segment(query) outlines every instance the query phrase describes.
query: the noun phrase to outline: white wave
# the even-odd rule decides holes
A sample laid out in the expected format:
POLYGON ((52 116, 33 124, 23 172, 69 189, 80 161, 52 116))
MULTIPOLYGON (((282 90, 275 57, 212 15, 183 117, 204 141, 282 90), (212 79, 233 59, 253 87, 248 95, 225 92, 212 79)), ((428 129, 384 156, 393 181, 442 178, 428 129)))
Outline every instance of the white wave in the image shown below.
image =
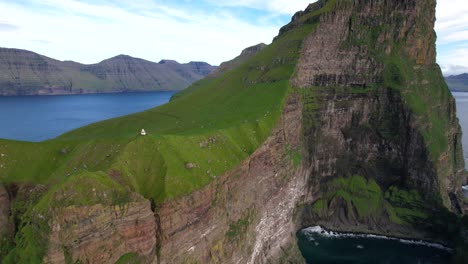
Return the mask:
POLYGON ((359 249, 364 249, 364 246, 362 245, 357 245, 356 247, 359 249))
POLYGON ((402 243, 419 245, 431 247, 447 251, 452 251, 454 250, 441 244, 419 240, 411 240, 385 236, 381 235, 369 234, 362 234, 344 233, 340 233, 329 231, 325 229, 320 226, 314 226, 312 227, 306 228, 301 231, 307 234, 317 234, 324 237, 339 238, 344 238, 342 237, 351 238, 366 238, 381 239, 398 241, 402 243))

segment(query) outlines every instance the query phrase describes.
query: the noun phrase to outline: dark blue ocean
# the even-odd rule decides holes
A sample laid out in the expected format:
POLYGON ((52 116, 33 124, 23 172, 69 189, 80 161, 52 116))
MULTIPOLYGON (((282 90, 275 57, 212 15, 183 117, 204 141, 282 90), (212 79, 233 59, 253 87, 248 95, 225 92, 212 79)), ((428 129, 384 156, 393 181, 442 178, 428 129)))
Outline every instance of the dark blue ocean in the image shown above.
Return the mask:
POLYGON ((68 131, 88 124, 107 119, 142 111, 168 102, 174 92, 150 92, 144 93, 104 94, 71 95, 59 96, 26 96, 0 97, 0 138, 28 141, 41 141, 53 138, 68 131))
POLYGON ((346 234, 340 234, 321 231, 310 231, 321 227, 312 227, 298 232, 299 247, 308 264, 443 264, 450 263, 451 259, 451 251, 439 245, 427 243, 420 241, 412 241, 374 236, 370 236, 346 234))

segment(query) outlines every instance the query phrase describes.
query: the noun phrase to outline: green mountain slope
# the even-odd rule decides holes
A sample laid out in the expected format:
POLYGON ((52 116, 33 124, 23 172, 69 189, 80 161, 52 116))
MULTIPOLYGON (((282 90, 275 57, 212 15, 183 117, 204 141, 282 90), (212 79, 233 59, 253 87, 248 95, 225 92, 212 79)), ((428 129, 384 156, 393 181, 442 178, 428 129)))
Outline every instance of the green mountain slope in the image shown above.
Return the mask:
POLYGON ((203 62, 192 62, 185 64, 180 64, 175 61, 166 60, 156 63, 124 55, 119 55, 96 64, 86 65, 68 61, 59 61, 25 50, 0 48, 0 95, 74 94, 89 93, 100 93, 138 91, 181 90, 212 72, 216 67, 203 62))
MULTIPOLYGON (((268 45, 261 43, 256 45, 249 47, 243 50, 240 55, 230 61, 224 62, 214 71, 209 75, 208 74, 207 78, 214 78, 219 77, 225 73, 236 68, 240 66, 246 62, 268 45)), ((188 88, 181 91, 175 94, 171 98, 171 100, 175 99, 190 93, 194 90, 198 89, 199 86, 203 86, 203 83, 195 83, 188 88)))
POLYGON ((65 134, 55 139, 41 143, 33 143, 6 141, 0 141, 0 153, 4 154, 1 162, 7 165, 0 170, 0 176, 3 182, 21 182, 48 183, 66 178, 81 170, 115 172, 134 189, 148 197, 160 202, 166 198, 175 197, 189 193, 193 190, 205 185, 215 177, 232 168, 254 151, 266 138, 278 119, 282 106, 282 102, 289 88, 289 79, 294 69, 302 39, 313 29, 313 25, 304 25, 283 35, 243 65, 216 78, 205 79, 197 83, 198 88, 191 93, 165 105, 140 113, 96 123, 65 134), (149 135, 143 137, 138 134, 143 127, 149 135))

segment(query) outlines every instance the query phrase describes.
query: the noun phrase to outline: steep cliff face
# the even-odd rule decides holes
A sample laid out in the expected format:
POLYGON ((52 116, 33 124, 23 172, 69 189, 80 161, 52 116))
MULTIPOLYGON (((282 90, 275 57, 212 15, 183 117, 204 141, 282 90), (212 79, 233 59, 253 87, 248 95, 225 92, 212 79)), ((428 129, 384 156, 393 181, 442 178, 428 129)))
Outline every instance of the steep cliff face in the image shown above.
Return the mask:
MULTIPOLYGON (((282 28, 274 43, 223 76, 205 79, 192 88, 190 92, 173 101, 172 106, 182 106, 192 102, 196 107, 181 111, 181 107, 171 110, 171 104, 127 119, 112 120, 69 133, 56 144, 65 144, 91 136, 93 141, 75 146, 69 157, 56 156, 57 174, 68 172, 75 166, 97 171, 63 178, 44 176, 65 181, 57 189, 51 188, 25 213, 17 237, 18 246, 8 256, 10 260, 21 260, 22 253, 33 248, 46 251, 35 254, 45 261, 78 260, 96 262, 113 262, 126 253, 136 253, 144 263, 301 263, 295 242, 295 232, 304 226, 321 224, 337 230, 367 232, 448 241, 444 234, 460 212, 461 183, 466 182, 461 149, 460 130, 455 114, 455 104, 443 80, 439 67, 435 64, 434 31, 435 0, 329 0, 316 2, 294 16, 291 23, 282 28), (152 122, 159 125, 152 136, 109 143, 96 141, 111 129, 127 129, 125 124, 150 120, 158 115, 165 117, 152 122), (218 124, 212 109, 203 106, 225 97, 236 101, 222 101, 223 121, 218 124), (256 112, 250 109, 269 100, 281 106, 278 122, 272 125, 275 108, 268 105, 256 112), (37 234, 48 247, 39 247, 27 235, 36 230, 45 230, 37 234), (142 193, 152 200, 154 215, 149 212, 149 203, 128 189, 142 193), (267 129, 271 125, 272 129, 263 144, 257 145, 267 129), (244 111, 240 121, 231 112, 244 111), (83 186, 100 186, 96 192, 83 186), (255 106, 248 105, 252 96, 257 102, 255 106), (81 186, 76 192, 71 186, 81 186)), ((13 156, 11 142, 6 142, 2 150, 13 156)), ((8 172, 18 172, 11 162, 8 172)))
MULTIPOLYGON (((10 187, 10 191, 15 194, 14 200, 11 205, 14 209, 14 220, 18 223, 16 236, 20 238, 15 245, 9 242, 14 238, 4 233, 5 240, 1 244, 4 249, 11 247, 9 252, 0 251, 2 263, 114 263, 122 258, 133 255, 141 262, 150 263, 156 259, 156 221, 149 201, 123 187, 103 173, 82 172, 75 177, 66 180, 53 186, 22 184, 10 187)), ((2 229, 7 226, 4 217, 5 213, 4 194, 0 198, 2 229)))
POLYGON ((292 220, 296 204, 301 200, 301 196, 306 190, 306 172, 301 169, 298 158, 300 146, 301 111, 299 96, 291 96, 287 101, 282 117, 277 127, 265 143, 237 168, 219 178, 202 190, 184 198, 164 203, 157 213, 161 223, 160 263, 258 263, 267 261, 268 257, 281 255, 284 246, 288 244, 290 239, 294 239, 296 228, 292 220))
MULTIPOLYGON (((336 1, 334 11, 320 17, 318 27, 305 41, 296 76, 292 81, 295 86, 310 90, 311 97, 332 91, 338 87, 350 87, 344 100, 340 92, 318 99, 318 119, 319 125, 306 132, 311 134, 309 145, 310 155, 314 160, 318 153, 329 155, 335 147, 341 155, 354 156, 357 164, 361 163, 361 169, 346 168, 347 172, 328 170, 328 176, 358 174, 370 169, 365 176, 375 178, 382 187, 387 188, 392 182, 409 189, 416 189, 426 197, 430 194, 439 194, 446 206, 458 207, 455 202, 451 206, 451 197, 460 194, 459 186, 464 182, 460 137, 461 133, 455 113, 454 101, 443 81, 440 69, 435 62, 435 35, 433 28, 435 17, 435 1, 412 1, 336 1), (323 137, 328 138, 332 145, 320 151, 321 143, 315 139, 323 137), (366 137, 378 136, 374 139, 361 139, 359 133, 349 134, 351 130, 365 132, 366 137), (353 154, 357 150, 353 145, 365 149, 366 155, 353 154), (394 173, 397 177, 378 176, 382 173, 394 173), (353 94, 364 94, 365 100, 353 94), (327 133, 327 122, 330 128, 333 133, 327 133), (379 162, 388 164, 380 168, 379 162), (376 144, 379 140, 388 142, 376 144), (355 109, 359 104, 362 109, 355 109)), ((332 156, 317 159, 330 168, 337 168, 342 159, 353 167, 353 158, 340 159, 332 156)), ((306 13, 296 17, 296 21, 305 19, 306 13)), ((322 165, 317 163, 316 170, 322 171, 322 165)))
POLYGON ((96 64, 85 65, 69 61, 59 61, 25 50, 0 48, 0 96, 15 95, 72 94, 137 91, 181 90, 212 72, 216 67, 203 62, 192 62, 183 65, 175 61, 169 64, 152 62, 124 55, 120 55, 96 64))
POLYGON ((11 237, 12 233, 13 234, 12 230, 14 230, 10 217, 11 215, 11 203, 9 195, 6 189, 3 185, 0 184, 0 245, 2 244, 6 244, 11 237))
MULTIPOLYGON (((294 16, 292 22, 281 30, 280 34, 312 23, 316 28, 303 42, 301 55, 291 82, 295 89, 297 104, 287 104, 282 120, 288 120, 287 113, 301 111, 300 123, 291 122, 292 130, 297 141, 280 141, 273 136, 246 161, 253 168, 263 163, 260 171, 242 170, 244 165, 223 177, 241 180, 243 189, 229 188, 220 190, 212 185, 205 190, 175 202, 165 203, 160 210, 163 235, 161 257, 163 263, 190 261, 206 262, 214 259, 235 263, 239 262, 266 263, 294 257, 294 230, 304 226, 321 224, 337 230, 378 233, 397 236, 444 240, 446 207, 454 212, 460 213, 460 186, 466 179, 460 141, 461 133, 455 113, 455 104, 443 80, 440 69, 435 62, 435 36, 433 32, 435 1, 409 0, 401 1, 320 1, 294 16), (300 166, 294 169, 284 166, 275 156, 264 156, 264 147, 269 146, 270 151, 282 147, 270 143, 275 142, 287 150, 290 145, 299 154, 300 166), (226 219, 233 215, 232 208, 252 208, 251 200, 259 201, 263 206, 254 205, 254 217, 249 213, 246 221, 242 218, 235 223, 226 219), (227 227, 243 231, 243 236, 234 245, 224 238, 220 239, 227 227), (213 215, 219 206, 217 198, 223 193, 230 198, 225 201, 231 206, 222 205, 216 221, 213 215), (285 172, 286 182, 279 184, 275 181, 276 171, 285 172), (235 257, 239 249, 250 256, 243 258, 235 257), (185 241, 183 248, 178 250, 176 241, 185 241), (255 194, 247 192, 255 184, 255 194), (247 226, 238 229, 239 222, 247 226), (262 196, 271 197, 262 201, 262 196)), ((228 179, 222 186, 230 186, 228 179)))
POLYGON ((49 222, 51 229, 49 236, 48 249, 43 261, 45 263, 62 263, 79 261, 83 263, 114 263, 127 254, 137 254, 142 262, 151 263, 156 257, 156 223, 149 201, 140 199, 139 201, 130 202, 119 206, 107 206, 99 204, 85 207, 68 207, 55 210, 49 222))

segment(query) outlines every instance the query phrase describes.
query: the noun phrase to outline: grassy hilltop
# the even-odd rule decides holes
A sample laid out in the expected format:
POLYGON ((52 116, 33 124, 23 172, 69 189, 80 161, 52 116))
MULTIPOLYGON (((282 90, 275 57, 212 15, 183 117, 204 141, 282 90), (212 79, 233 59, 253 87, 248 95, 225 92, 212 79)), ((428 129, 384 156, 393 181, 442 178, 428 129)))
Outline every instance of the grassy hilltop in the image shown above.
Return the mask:
MULTIPOLYGON (((280 116, 284 99, 290 89, 289 80, 294 71, 303 38, 313 29, 314 25, 305 25, 283 35, 239 67, 212 78, 207 78, 196 83, 185 93, 167 104, 139 113, 95 123, 70 132, 51 140, 38 143, 0 140, 0 182, 9 186, 20 184, 42 186, 38 194, 20 199, 11 206, 18 219, 19 229, 15 239, 16 247, 9 242, 3 243, 0 255, 8 254, 7 261, 25 263, 38 262, 45 253, 46 236, 50 228, 36 215, 47 215, 48 210, 69 204, 71 200, 82 205, 93 204, 94 200, 88 201, 86 190, 93 187, 113 194, 117 184, 141 194, 152 201, 156 206, 166 200, 186 195, 204 186, 221 174, 234 167, 256 150, 269 135, 280 116), (71 185, 75 191, 66 199, 56 197, 69 191, 71 185), (138 135, 142 127, 148 132, 146 136, 138 135)), ((113 195, 103 204, 119 204, 123 198, 114 199, 113 195)), ((117 197, 128 197, 119 191, 117 197)))
POLYGON ((0 162, 5 165, 0 169, 0 180, 5 183, 25 182, 49 184, 69 179, 83 170, 93 172, 101 171, 114 175, 140 193, 159 202, 165 199, 187 194, 207 184, 211 179, 232 168, 254 151, 266 138, 275 124, 282 108, 282 102, 289 89, 289 78, 293 73, 302 40, 312 29, 313 25, 306 25, 281 36, 257 55, 239 67, 216 78, 205 79, 194 84, 191 92, 165 105, 139 113, 100 122, 69 132, 55 139, 39 143, 20 142, 4 140, 0 140, 0 162), (143 137, 138 134, 143 127, 149 135, 143 137))

